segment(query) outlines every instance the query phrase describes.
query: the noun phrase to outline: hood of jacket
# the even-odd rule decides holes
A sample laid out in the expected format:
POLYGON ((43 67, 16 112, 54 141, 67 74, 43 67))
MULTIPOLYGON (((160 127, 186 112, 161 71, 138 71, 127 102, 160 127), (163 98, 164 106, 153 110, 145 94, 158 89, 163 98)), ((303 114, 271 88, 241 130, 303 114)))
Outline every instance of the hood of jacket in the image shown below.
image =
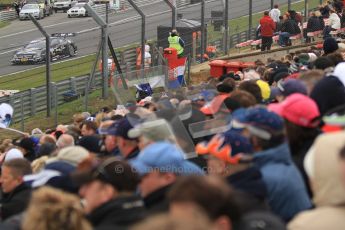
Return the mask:
POLYGON ((273 148, 268 149, 254 154, 254 159, 255 163, 259 168, 268 163, 272 162, 286 164, 288 165, 292 163, 292 161, 289 148, 288 143, 284 143, 280 145, 273 148))
POLYGON ((340 166, 339 153, 345 142, 345 131, 340 132, 325 134, 320 135, 316 140, 308 154, 313 154, 313 175, 311 175, 312 188, 314 196, 313 199, 314 203, 317 207, 324 206, 334 206, 345 205, 345 185, 341 178, 341 174, 339 168, 340 166))
POLYGON ((336 77, 343 83, 343 84, 345 88, 345 63, 342 62, 340 63, 335 67, 333 75, 336 77))

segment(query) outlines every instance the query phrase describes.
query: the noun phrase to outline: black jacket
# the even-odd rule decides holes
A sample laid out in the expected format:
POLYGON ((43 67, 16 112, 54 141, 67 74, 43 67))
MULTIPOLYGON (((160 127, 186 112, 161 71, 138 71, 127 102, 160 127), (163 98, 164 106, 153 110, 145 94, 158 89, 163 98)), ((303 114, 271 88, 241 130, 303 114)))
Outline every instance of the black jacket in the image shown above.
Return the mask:
POLYGON ((8 218, 12 216, 20 213, 24 211, 26 208, 30 199, 31 195, 31 188, 26 185, 23 183, 15 188, 11 193, 3 194, 1 201, 1 216, 2 220, 6 220, 8 218))
POLYGON ((320 19, 318 17, 314 16, 313 16, 308 19, 307 28, 307 32, 311 32, 323 30, 324 25, 322 24, 320 19))
POLYGON ((145 210, 144 205, 142 200, 137 196, 131 195, 133 196, 123 196, 107 202, 94 210, 87 216, 89 220, 93 226, 95 230, 122 229, 128 229, 132 225, 144 218, 145 210))
POLYGON ((149 215, 156 214, 164 212, 168 212, 169 208, 169 204, 167 199, 166 196, 171 186, 172 185, 168 185, 153 192, 144 198, 144 200, 145 206, 149 214, 149 215))
POLYGON ((291 20, 293 19, 289 19, 287 20, 283 23, 281 31, 283 32, 287 32, 291 35, 295 35, 301 32, 296 22, 297 21, 291 20))

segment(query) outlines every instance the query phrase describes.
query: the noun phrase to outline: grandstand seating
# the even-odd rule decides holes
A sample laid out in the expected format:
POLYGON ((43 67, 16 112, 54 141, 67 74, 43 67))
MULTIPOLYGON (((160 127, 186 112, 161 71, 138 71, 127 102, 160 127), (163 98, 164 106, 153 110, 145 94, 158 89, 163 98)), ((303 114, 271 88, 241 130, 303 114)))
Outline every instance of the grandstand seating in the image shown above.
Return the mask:
POLYGON ((239 50, 237 51, 240 52, 240 49, 246 47, 250 46, 253 41, 254 40, 250 40, 243 42, 235 45, 235 48, 239 50))

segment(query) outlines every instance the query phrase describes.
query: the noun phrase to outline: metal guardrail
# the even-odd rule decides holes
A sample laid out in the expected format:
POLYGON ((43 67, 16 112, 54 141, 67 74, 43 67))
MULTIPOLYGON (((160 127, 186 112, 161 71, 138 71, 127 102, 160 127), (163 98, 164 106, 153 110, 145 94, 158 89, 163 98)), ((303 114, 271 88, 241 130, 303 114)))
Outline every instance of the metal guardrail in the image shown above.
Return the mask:
MULTIPOLYGON (((7 103, 11 104, 15 112, 13 118, 13 122, 18 122, 24 119, 32 116, 39 112, 46 111, 46 89, 45 85, 40 87, 34 88, 10 95, 4 97, 0 97, 0 103, 7 103)), ((52 110, 56 106, 60 105, 66 102, 66 98, 65 94, 69 92, 74 92, 76 97, 80 97, 84 95, 86 86, 89 78, 89 74, 85 76, 75 77, 59 82, 51 84, 51 88, 52 96, 51 94, 52 110)), ((101 78, 99 73, 95 75, 93 88, 97 89, 101 87, 101 78)))
POLYGON ((4 11, 0 11, 0 21, 7 21, 12 20, 17 18, 17 15, 15 10, 8 10, 4 11))
MULTIPOLYGON (((0 103, 8 103, 14 108, 13 122, 15 123, 23 121, 27 118, 33 116, 37 113, 45 111, 47 106, 46 101, 46 86, 40 86, 42 87, 33 88, 6 96, 0 97, 0 103)), ((50 86, 51 88, 51 109, 54 110, 58 109, 58 106, 68 102, 85 96, 85 89, 87 86, 90 75, 83 75, 85 76, 73 77, 56 83, 52 82, 50 86)), ((145 69, 145 77, 142 77, 140 70, 135 70, 127 69, 122 73, 127 83, 130 87, 134 87, 135 84, 139 84, 149 82, 152 87, 167 87, 166 84, 168 70, 167 66, 161 65, 157 66, 153 66, 145 69)), ((115 74, 113 78, 115 87, 117 94, 117 98, 121 101, 125 101, 128 99, 135 100, 134 96, 126 90, 124 90, 118 74, 115 74)), ((94 90, 102 88, 101 72, 95 74, 90 87, 88 94, 94 90)))

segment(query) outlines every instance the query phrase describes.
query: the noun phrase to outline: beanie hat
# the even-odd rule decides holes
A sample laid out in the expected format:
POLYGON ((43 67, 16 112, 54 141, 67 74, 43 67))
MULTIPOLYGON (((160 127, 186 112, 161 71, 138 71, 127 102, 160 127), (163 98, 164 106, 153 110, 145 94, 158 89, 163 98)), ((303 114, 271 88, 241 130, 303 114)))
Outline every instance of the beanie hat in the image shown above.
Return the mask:
POLYGON ((311 93, 310 96, 317 104, 319 108, 321 116, 322 115, 326 114, 325 113, 338 106, 345 104, 345 88, 342 82, 336 77, 332 76, 329 76, 322 79, 316 84, 311 93))
POLYGON ((265 101, 266 100, 270 98, 271 90, 268 83, 262 80, 257 80, 256 83, 260 88, 262 97, 265 101))
POLYGON ((334 65, 333 61, 328 57, 320 57, 315 60, 314 65, 315 69, 325 70, 326 69, 330 67, 333 67, 334 65))
POLYGON ((324 41, 323 46, 324 54, 329 54, 334 52, 339 48, 338 45, 337 41, 333 38, 326 38, 324 41))

